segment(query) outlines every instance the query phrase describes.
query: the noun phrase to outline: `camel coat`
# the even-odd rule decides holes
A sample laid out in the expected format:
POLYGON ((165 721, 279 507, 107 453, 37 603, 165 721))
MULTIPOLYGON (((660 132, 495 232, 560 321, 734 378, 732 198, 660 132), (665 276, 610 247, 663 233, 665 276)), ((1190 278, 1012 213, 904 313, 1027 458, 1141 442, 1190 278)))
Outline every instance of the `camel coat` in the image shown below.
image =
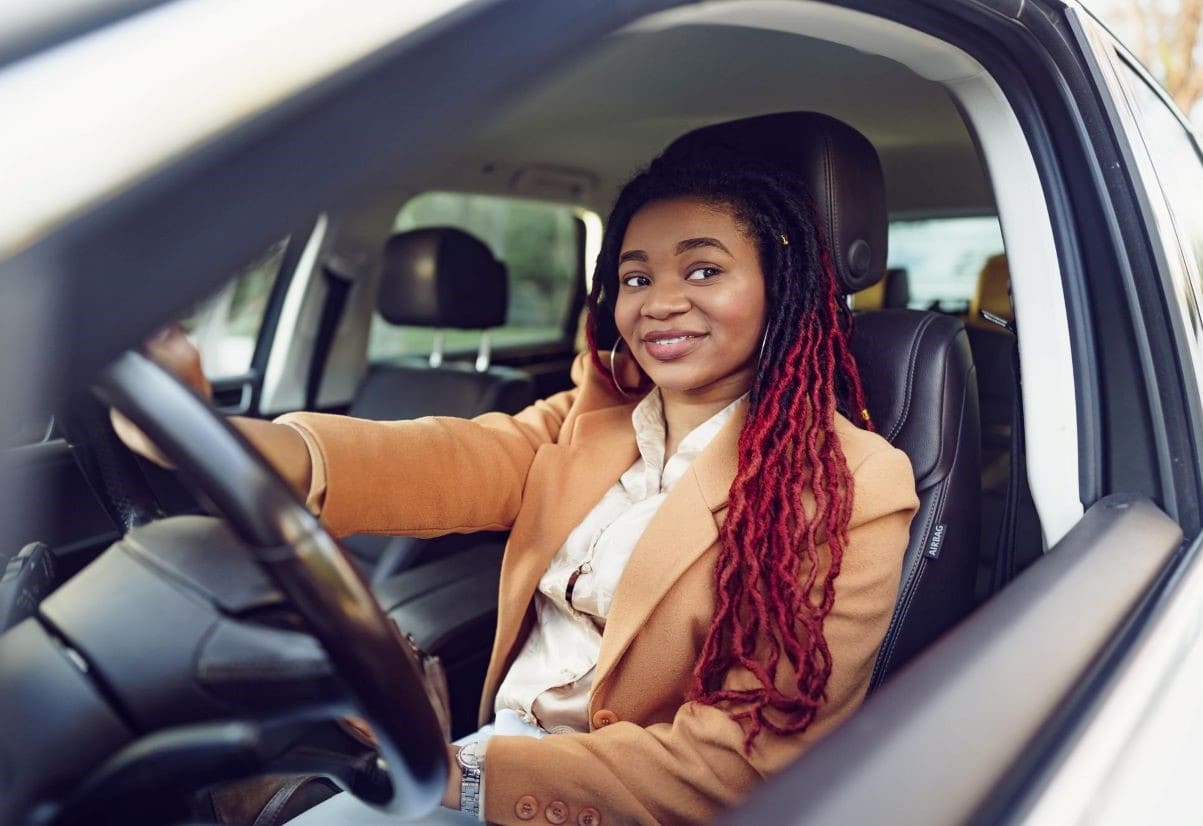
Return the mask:
MULTIPOLYGON (((713 613, 718 531, 725 515, 746 406, 726 424, 670 493, 632 552, 607 620, 589 702, 590 732, 543 738, 493 737, 486 755, 484 809, 491 823, 705 823, 749 792, 766 775, 784 768, 861 704, 896 598, 909 524, 918 504, 909 459, 882 439, 838 417, 836 430, 854 479, 854 509, 833 608, 823 627, 833 660, 826 704, 806 732, 791 737, 761 733, 750 753, 744 753, 744 732, 727 710, 683 701, 713 613)), ((491 413, 469 420, 436 417, 402 422, 375 422, 305 412, 281 418, 305 437, 313 465, 310 503, 334 532, 434 536, 454 532, 511 530, 500 576, 498 624, 481 707, 482 723, 491 717, 495 691, 529 631, 535 586, 562 542, 638 456, 631 416, 635 400, 617 397, 581 358, 573 369, 577 388, 538 402, 515 416, 491 413)), ((736 688, 759 685, 747 671, 731 671, 726 685, 736 688)))

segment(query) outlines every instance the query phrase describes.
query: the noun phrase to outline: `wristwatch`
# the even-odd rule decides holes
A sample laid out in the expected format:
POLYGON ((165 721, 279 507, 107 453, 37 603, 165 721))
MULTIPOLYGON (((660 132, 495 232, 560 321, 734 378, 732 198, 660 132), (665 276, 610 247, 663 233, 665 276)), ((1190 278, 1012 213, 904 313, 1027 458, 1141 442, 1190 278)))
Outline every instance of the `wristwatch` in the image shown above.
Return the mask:
POLYGON ((460 805, 461 811, 472 816, 479 817, 480 813, 480 801, 481 781, 484 758, 484 743, 474 742, 464 745, 457 753, 456 758, 461 771, 461 790, 460 805))

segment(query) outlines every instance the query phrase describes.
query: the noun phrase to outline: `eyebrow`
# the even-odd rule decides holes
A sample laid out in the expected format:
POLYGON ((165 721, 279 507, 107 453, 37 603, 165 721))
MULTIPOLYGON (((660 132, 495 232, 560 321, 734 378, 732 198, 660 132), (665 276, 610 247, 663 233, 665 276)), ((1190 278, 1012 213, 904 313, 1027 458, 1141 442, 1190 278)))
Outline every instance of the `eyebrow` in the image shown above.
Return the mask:
MULTIPOLYGON (((726 246, 719 240, 711 237, 698 237, 683 240, 676 245, 675 255, 679 255, 689 250, 705 246, 710 246, 718 248, 728 255, 732 255, 726 246)), ((647 253, 641 250, 630 250, 621 254, 619 264, 629 261, 637 261, 646 263, 648 259, 647 253)))

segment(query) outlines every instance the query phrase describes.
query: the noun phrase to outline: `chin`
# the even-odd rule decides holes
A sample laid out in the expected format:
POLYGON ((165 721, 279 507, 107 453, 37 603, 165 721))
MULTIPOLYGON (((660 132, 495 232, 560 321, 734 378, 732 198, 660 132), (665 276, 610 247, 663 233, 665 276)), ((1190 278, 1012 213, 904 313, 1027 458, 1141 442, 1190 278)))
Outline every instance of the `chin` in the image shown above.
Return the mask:
POLYGON ((663 392, 680 393, 685 394, 703 391, 712 386, 720 377, 706 374, 694 369, 685 366, 667 365, 656 363, 650 370, 645 367, 644 371, 655 385, 663 392))

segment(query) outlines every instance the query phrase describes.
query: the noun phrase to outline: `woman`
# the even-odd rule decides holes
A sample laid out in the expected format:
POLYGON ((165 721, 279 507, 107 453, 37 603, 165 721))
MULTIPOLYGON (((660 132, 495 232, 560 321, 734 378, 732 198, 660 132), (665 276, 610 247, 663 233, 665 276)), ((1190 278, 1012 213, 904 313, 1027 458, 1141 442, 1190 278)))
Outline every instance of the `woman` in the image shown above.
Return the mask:
MULTIPOLYGON (((590 354, 573 368, 577 387, 510 416, 383 423, 306 413, 239 425, 337 533, 406 533, 423 536, 471 530, 511 529, 501 577, 498 628, 482 704, 485 740, 451 763, 445 805, 471 807, 483 782, 480 816, 494 822, 707 822, 846 718, 862 701, 895 601, 909 524, 917 503, 909 461, 864 426, 868 419, 848 342, 848 314, 796 179, 726 147, 693 145, 667 151, 623 189, 607 225, 589 303, 590 354), (477 782, 473 763, 483 759, 483 777, 477 782)), ((179 341, 158 343, 158 358, 178 364, 168 353, 179 341)), ((126 441, 152 452, 126 429, 126 441)))

